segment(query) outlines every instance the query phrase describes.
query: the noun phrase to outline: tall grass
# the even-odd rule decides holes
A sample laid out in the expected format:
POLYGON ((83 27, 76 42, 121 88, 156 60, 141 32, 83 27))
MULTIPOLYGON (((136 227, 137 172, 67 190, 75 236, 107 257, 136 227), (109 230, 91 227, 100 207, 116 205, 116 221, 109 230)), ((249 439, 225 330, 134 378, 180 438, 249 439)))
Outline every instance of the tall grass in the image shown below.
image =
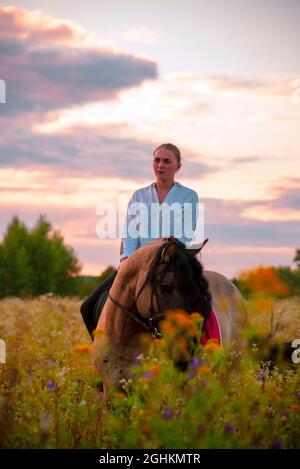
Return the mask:
MULTIPOLYGON (((170 349, 175 354, 186 349, 188 341, 178 339, 176 325, 166 330, 164 341, 153 341, 148 354, 137 361, 133 382, 123 382, 124 393, 112 391, 110 410, 101 405, 99 378, 93 368, 88 337, 80 317, 78 300, 44 297, 32 300, 6 299, 0 301, 0 338, 6 340, 7 364, 0 364, 0 446, 6 448, 237 448, 299 448, 300 412, 300 371, 298 366, 283 362, 271 366, 265 359, 269 341, 289 341, 300 336, 300 298, 273 301, 262 296, 254 298, 248 303, 251 326, 245 333, 246 346, 240 353, 231 347, 221 350, 213 342, 203 349, 198 345, 193 358, 185 372, 180 371, 170 359, 170 349)), ((196 315, 187 325, 179 318, 179 327, 198 327, 196 315)))

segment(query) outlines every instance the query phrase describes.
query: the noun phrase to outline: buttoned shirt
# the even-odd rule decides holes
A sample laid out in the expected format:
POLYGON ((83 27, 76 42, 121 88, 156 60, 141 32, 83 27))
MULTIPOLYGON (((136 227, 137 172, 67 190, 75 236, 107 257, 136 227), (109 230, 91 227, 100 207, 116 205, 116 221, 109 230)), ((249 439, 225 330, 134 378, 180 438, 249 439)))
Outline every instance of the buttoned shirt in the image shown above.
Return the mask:
POLYGON ((134 251, 139 248, 158 238, 173 236, 178 239, 186 245, 191 242, 196 225, 198 213, 198 193, 176 181, 175 181, 162 203, 160 203, 154 182, 148 186, 136 190, 132 195, 129 201, 127 211, 125 222, 124 231, 127 235, 121 239, 120 259, 127 257, 134 251))

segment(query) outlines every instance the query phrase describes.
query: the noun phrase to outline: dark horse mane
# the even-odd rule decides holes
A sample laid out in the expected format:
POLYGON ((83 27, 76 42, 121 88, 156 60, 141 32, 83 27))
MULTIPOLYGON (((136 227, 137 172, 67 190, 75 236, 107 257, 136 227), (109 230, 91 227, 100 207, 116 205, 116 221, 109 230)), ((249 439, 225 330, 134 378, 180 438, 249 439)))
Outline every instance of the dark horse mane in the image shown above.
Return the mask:
POLYGON ((191 255, 182 242, 175 238, 169 238, 158 250, 150 266, 148 276, 152 286, 155 287, 157 280, 156 272, 158 265, 163 265, 160 261, 162 252, 169 243, 175 243, 176 248, 174 253, 170 258, 169 262, 166 263, 161 275, 162 279, 167 272, 175 271, 178 287, 184 298, 185 308, 188 313, 197 312, 201 313, 206 320, 211 310, 211 297, 207 281, 203 274, 203 269, 202 265, 195 256, 191 255))

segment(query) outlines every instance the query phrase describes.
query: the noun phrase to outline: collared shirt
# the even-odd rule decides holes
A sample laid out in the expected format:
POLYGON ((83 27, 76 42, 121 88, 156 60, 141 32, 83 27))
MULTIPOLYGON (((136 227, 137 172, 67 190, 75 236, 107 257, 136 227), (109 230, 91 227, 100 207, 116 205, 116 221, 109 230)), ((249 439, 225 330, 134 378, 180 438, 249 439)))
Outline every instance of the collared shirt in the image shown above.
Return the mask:
POLYGON ((148 186, 139 189, 134 192, 128 204, 127 216, 124 229, 128 236, 121 239, 120 259, 127 257, 138 248, 145 245, 154 240, 163 237, 173 236, 185 244, 190 243, 195 229, 198 213, 198 194, 193 190, 175 181, 161 205, 158 196, 154 182, 148 186), (176 207, 176 222, 174 212, 171 208, 171 216, 164 218, 163 211, 166 210, 165 214, 167 215, 169 206, 176 207), (130 231, 130 223, 132 228, 137 227, 134 234, 130 231), (189 225, 186 220, 190 221, 190 231, 184 228, 189 225), (143 204, 142 207, 137 204, 143 204), (182 221, 185 216, 185 222, 182 221), (138 236, 135 235, 138 231, 138 236))

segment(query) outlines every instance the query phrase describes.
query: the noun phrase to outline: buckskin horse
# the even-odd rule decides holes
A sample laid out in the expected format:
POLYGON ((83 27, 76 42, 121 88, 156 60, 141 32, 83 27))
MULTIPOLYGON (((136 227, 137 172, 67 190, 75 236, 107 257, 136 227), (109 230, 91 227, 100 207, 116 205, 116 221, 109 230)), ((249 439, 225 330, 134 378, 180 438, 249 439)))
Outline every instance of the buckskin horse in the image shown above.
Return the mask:
POLYGON ((206 319, 212 307, 218 321, 222 345, 239 339, 239 332, 245 316, 245 311, 241 294, 231 281, 219 273, 211 271, 203 271, 203 267, 196 257, 205 243, 196 249, 186 249, 185 245, 174 238, 161 238, 141 247, 132 253, 125 263, 121 264, 104 306, 95 332, 93 349, 94 363, 101 376, 103 383, 103 396, 106 400, 110 386, 118 386, 119 380, 130 378, 130 370, 139 355, 144 352, 141 338, 145 331, 159 338, 159 321, 164 318, 165 311, 177 309, 182 309, 189 313, 199 311, 206 319))

